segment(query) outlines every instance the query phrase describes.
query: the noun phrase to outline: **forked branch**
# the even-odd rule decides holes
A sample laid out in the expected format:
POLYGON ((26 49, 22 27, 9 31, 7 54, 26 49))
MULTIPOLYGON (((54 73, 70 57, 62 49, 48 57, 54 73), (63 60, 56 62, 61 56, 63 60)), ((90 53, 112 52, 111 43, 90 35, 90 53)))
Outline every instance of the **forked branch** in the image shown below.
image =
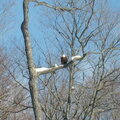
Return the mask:
POLYGON ((63 7, 51 5, 46 2, 36 0, 32 0, 30 1, 38 3, 34 6, 38 6, 41 5, 45 6, 49 8, 51 8, 55 10, 65 11, 69 12, 75 10, 83 10, 83 8, 84 8, 90 4, 91 2, 80 7, 81 8, 75 7, 71 8, 65 7, 63 7))

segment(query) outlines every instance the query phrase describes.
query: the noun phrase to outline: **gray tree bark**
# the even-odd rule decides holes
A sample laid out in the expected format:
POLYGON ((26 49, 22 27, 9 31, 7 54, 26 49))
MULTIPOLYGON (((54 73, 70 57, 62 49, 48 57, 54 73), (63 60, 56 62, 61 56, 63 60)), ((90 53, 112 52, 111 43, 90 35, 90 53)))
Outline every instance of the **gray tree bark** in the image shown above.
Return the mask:
POLYGON ((29 0, 24 0, 23 3, 23 9, 24 19, 22 23, 21 28, 23 35, 24 39, 25 47, 26 54, 28 67, 29 73, 29 85, 31 97, 32 101, 33 109, 35 117, 35 120, 42 120, 42 112, 40 103, 39 99, 39 95, 38 91, 37 84, 36 74, 34 68, 34 64, 33 60, 32 51, 30 37, 28 27, 29 19, 28 14, 28 10, 29 0))

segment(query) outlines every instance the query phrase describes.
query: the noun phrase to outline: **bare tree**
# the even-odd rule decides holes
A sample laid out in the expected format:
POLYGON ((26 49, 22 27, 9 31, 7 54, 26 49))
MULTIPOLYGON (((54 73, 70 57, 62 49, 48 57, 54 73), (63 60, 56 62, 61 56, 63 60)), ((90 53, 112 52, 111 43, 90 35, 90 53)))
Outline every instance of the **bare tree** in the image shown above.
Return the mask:
MULTIPOLYGON (((28 93, 24 90, 22 84, 19 83, 18 78, 16 78, 17 74, 15 72, 16 68, 13 67, 12 59, 13 53, 9 56, 9 55, 6 51, 7 46, 3 47, 3 44, 0 45, 0 118, 1 120, 5 120, 14 119, 14 120, 18 118, 18 115, 16 114, 20 113, 21 114, 18 114, 22 116, 24 112, 22 112, 32 107, 26 104, 26 98, 28 93)), ((1 43, 4 41, 4 35, 8 34, 9 32, 12 28, 12 24, 14 19, 13 18, 12 10, 15 5, 15 1, 11 1, 7 2, 7 3, 3 1, 3 3, 1 0, 0 9, 0 39, 1 43)), ((27 115, 31 115, 29 114, 27 113, 27 115)), ((23 119, 25 118, 24 116, 23 119)), ((32 119, 32 116, 31 117, 32 119)), ((22 120, 22 117, 21 118, 22 120)))
POLYGON ((101 118, 103 113, 120 109, 116 106, 114 100, 116 98, 110 99, 111 95, 115 94, 116 88, 120 88, 115 84, 118 84, 119 74, 119 66, 115 66, 119 63, 118 55, 119 57, 119 44, 120 46, 119 34, 115 36, 113 32, 118 24, 119 20, 117 16, 111 17, 107 15, 108 13, 107 9, 103 5, 102 8, 97 7, 97 1, 93 0, 71 1, 60 2, 56 2, 55 5, 48 4, 47 2, 40 2, 36 0, 28 1, 30 0, 23 0, 23 7, 24 19, 22 23, 21 28, 23 35, 24 39, 27 62, 29 73, 29 85, 30 91, 33 107, 35 118, 37 120, 47 119, 49 120, 53 119, 74 120, 96 120, 101 118), (56 39, 61 48, 61 52, 66 51, 70 58, 68 63, 64 65, 51 65, 50 58, 48 61, 49 67, 35 67, 32 52, 32 50, 29 29, 28 30, 29 21, 28 10, 29 10, 28 6, 31 1, 37 3, 36 6, 45 6, 54 10, 59 14, 59 18, 55 18, 55 23, 53 24, 53 28, 57 34, 56 39), (64 69, 62 68, 67 68, 66 75, 70 77, 63 76, 61 79, 60 69, 64 69), (67 79, 61 87, 58 81, 64 80, 62 79, 67 79), (38 86, 38 77, 42 86, 38 86), (81 80, 88 80, 84 82, 80 83, 81 80), (62 48, 63 44, 66 48, 62 48), (46 77, 43 81, 42 77, 46 77), (61 20, 61 23, 58 21, 61 20), (43 87, 41 91, 41 87, 43 87))
MULTIPOLYGON (((3 120, 13 119, 13 118, 15 119, 16 114, 19 113, 21 113, 18 115, 22 115, 23 114, 22 111, 24 111, 30 108, 32 108, 28 103, 28 105, 26 104, 27 100, 26 97, 27 99, 28 92, 27 94, 24 88, 23 90, 23 87, 14 80, 16 75, 13 76, 12 72, 9 72, 12 70, 11 65, 13 64, 10 64, 10 59, 7 55, 6 53, 5 55, 5 50, 2 48, 0 48, 0 54, 1 52, 0 57, 0 119, 3 120)), ((17 120, 17 117, 16 118, 17 120)), ((22 117, 21 118, 22 120, 22 117)))

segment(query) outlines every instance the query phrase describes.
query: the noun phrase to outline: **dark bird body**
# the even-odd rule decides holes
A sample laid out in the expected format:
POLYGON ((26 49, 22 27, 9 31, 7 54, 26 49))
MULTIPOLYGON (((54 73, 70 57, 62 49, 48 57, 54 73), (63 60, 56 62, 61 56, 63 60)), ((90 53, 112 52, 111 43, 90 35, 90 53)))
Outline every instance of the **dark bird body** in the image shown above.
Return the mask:
POLYGON ((68 62, 68 58, 64 55, 62 55, 61 58, 61 64, 63 64, 63 65, 67 63, 68 62))

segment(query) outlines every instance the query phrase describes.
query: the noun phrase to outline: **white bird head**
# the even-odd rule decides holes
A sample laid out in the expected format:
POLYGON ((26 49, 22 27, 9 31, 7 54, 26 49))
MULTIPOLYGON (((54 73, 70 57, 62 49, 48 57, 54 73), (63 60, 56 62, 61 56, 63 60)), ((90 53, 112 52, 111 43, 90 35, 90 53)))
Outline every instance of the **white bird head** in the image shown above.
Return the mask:
POLYGON ((64 55, 63 53, 62 57, 66 57, 65 53, 64 55))

